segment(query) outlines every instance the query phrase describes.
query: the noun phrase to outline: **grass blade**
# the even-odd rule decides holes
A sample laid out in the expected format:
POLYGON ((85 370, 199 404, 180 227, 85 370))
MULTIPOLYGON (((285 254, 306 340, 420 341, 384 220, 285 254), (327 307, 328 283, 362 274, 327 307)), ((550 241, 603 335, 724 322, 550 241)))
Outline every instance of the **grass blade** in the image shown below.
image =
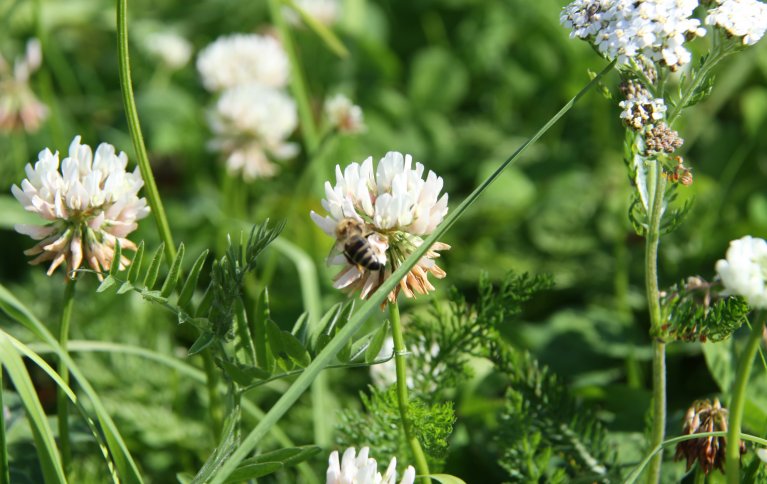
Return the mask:
POLYGON ((0 333, 0 363, 4 366, 20 397, 25 409, 33 435, 42 472, 46 483, 67 483, 60 458, 59 452, 51 429, 30 377, 19 353, 4 333, 0 333))
POLYGON ((0 367, 0 484, 10 484, 10 471, 9 467, 5 429, 6 424, 5 421, 5 416, 3 398, 3 373, 0 367))
POLYGON ((76 379, 83 391, 91 401, 116 467, 123 482, 131 484, 144 482, 131 455, 114 422, 105 407, 98 394, 85 377, 79 367, 66 352, 62 349, 57 340, 48 330, 13 294, 0 283, 0 308, 10 317, 31 331, 39 338, 53 348, 56 354, 66 365, 72 377, 76 379))

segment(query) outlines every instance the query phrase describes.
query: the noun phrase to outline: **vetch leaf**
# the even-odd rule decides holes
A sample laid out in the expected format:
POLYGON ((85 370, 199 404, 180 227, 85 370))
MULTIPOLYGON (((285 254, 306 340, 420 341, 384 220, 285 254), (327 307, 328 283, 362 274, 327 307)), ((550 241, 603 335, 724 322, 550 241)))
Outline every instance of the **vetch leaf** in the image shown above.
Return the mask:
POLYGON ((131 283, 131 284, 135 284, 138 279, 145 249, 145 244, 143 240, 139 244, 136 253, 135 253, 128 270, 127 277, 127 281, 131 283))
POLYGON ((296 364, 301 367, 307 367, 311 362, 311 358, 307 350, 296 337, 289 332, 285 331, 282 331, 281 338, 283 348, 288 357, 296 364))
POLYGON ((262 477, 275 472, 284 466, 282 463, 276 462, 267 462, 263 463, 240 465, 237 469, 236 468, 224 483, 228 484, 240 483, 248 480, 262 477))
POLYGON ((120 263, 122 256, 122 251, 119 239, 116 240, 115 247, 114 256, 111 263, 109 271, 109 275, 115 276, 120 269, 120 263))
POLYGON ((442 484, 467 484, 463 480, 455 476, 447 474, 430 474, 429 478, 436 480, 442 484))
POLYGON ((98 293, 104 292, 106 291, 114 285, 116 284, 117 280, 109 274, 100 284, 96 291, 98 293))
POLYGON ((177 305, 182 308, 187 309, 187 304, 190 302, 199 278, 200 273, 209 251, 206 249, 197 259, 194 263, 179 295, 177 305))
POLYGON ((180 270, 184 255, 185 249, 183 241, 179 246, 177 254, 172 263, 168 275, 165 280, 161 289, 161 295, 166 298, 169 297, 177 286, 180 273, 180 270))
POLYGON ((192 356, 199 353, 212 344, 215 338, 213 332, 207 331, 203 332, 193 344, 188 351, 188 356, 192 356))
POLYGON ((162 263, 164 256, 164 244, 161 243, 157 250, 156 250, 150 263, 150 265, 145 276, 143 286, 148 289, 153 289, 155 283, 156 283, 159 272, 160 267, 162 263))
POLYGON ((133 285, 131 283, 126 281, 119 288, 118 287, 117 294, 123 294, 133 289, 133 285))
POLYGON ((295 465, 312 457, 321 452, 321 447, 314 445, 308 445, 299 447, 278 449, 278 450, 267 452, 242 461, 242 465, 249 464, 267 462, 281 462, 285 467, 295 465))
POLYGON ((365 362, 370 363, 375 360, 382 347, 388 332, 389 323, 387 320, 373 335, 365 352, 365 362))
POLYGON ((245 386, 252 384, 254 380, 263 380, 271 376, 270 372, 254 366, 247 366, 234 363, 224 359, 217 359, 217 362, 232 379, 239 384, 245 386))

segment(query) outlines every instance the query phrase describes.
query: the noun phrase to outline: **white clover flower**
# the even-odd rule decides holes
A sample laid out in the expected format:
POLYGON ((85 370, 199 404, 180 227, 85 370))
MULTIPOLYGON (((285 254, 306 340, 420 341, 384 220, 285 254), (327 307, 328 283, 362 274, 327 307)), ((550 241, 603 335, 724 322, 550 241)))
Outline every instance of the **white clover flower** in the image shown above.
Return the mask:
MULTIPOLYGON (((74 278, 84 259, 94 271, 108 271, 113 263, 115 247, 118 240, 122 249, 136 250, 136 245, 125 237, 137 228, 137 221, 150 213, 145 198, 138 198, 138 192, 143 185, 138 167, 131 173, 126 172, 127 156, 123 151, 116 155, 114 146, 106 143, 99 144, 94 156, 90 146, 80 144, 80 136, 76 136, 69 147, 69 156, 59 163, 59 154, 46 149, 40 152, 38 160, 33 167, 28 163, 25 168, 27 177, 19 186, 12 186, 12 193, 27 211, 35 212, 48 222, 44 226, 16 225, 16 231, 41 241, 24 254, 37 256, 30 264, 52 261, 47 272, 49 276, 66 260, 68 274, 74 278)), ((130 261, 124 257, 118 262, 122 268, 130 261)))
POLYGON ((295 102, 286 94, 279 90, 253 84, 235 87, 224 92, 209 115, 209 123, 215 138, 209 143, 211 148, 225 154, 227 167, 231 173, 241 172, 245 180, 273 176, 278 167, 272 163, 269 158, 282 160, 296 156, 298 149, 297 145, 285 141, 298 125, 297 108, 295 102))
POLYGON ((10 132, 22 127, 26 132, 34 132, 38 130, 40 125, 48 116, 48 109, 45 104, 39 101, 31 89, 29 83, 30 75, 41 67, 42 60, 42 53, 40 42, 36 39, 30 39, 27 44, 24 58, 16 59, 13 69, 11 70, 4 58, 0 54, 0 131, 10 132))
POLYGON ((719 260, 716 264, 716 270, 725 288, 725 294, 732 295, 738 295, 744 297, 753 308, 767 309, 767 240, 746 236, 740 239, 731 241, 725 259, 719 260))
MULTIPOLYGON (((443 179, 430 171, 424 181, 424 166, 418 162, 413 169, 412 156, 390 151, 382 158, 374 170, 372 157, 368 157, 362 164, 352 163, 342 172, 340 166, 336 166, 336 184, 325 183, 326 198, 322 200, 322 206, 330 214, 323 217, 312 211, 310 216, 324 232, 337 240, 328 260, 328 264, 343 264, 344 268, 335 276, 334 287, 351 292, 360 291, 360 298, 366 298, 407 259, 412 252, 423 243, 423 238, 431 234, 447 213, 448 194, 439 195, 443 185, 443 179), (368 247, 347 247, 347 240, 337 234, 339 226, 349 222, 360 227, 361 245, 368 247), (351 260, 358 255, 368 255, 366 259, 351 260)), ((436 242, 387 297, 393 303, 401 289, 408 298, 434 290, 427 277, 429 273, 441 279, 446 273, 433 260, 439 256, 438 251, 450 249, 447 244, 436 242)))
POLYGON ((617 59, 619 64, 630 65, 632 60, 641 64, 640 58, 644 57, 666 65, 673 71, 690 62, 691 54, 684 46, 685 42, 693 37, 705 35, 705 30, 700 25, 700 20, 691 17, 698 4, 698 0, 575 0, 562 9, 559 22, 571 30, 571 38, 579 38, 589 41, 608 59, 617 59))
POLYGON ((265 86, 279 88, 287 85, 289 78, 289 62, 287 55, 279 41, 273 37, 253 34, 235 34, 221 37, 206 47, 199 55, 197 61, 197 68, 201 76, 205 88, 214 92, 233 87, 248 84, 259 84, 265 86))
MULTIPOLYGON (((377 360, 388 359, 386 362, 370 366, 370 374, 375 386, 383 390, 396 383, 396 363, 394 359, 394 344, 392 336, 387 336, 376 358, 377 360)), ((433 342, 429 345, 424 341, 420 341, 415 345, 411 346, 408 362, 422 360, 429 363, 439 356, 440 350, 439 345, 433 342)), ((426 391, 433 392, 437 390, 434 378, 444 370, 444 365, 440 363, 427 375, 425 374, 423 369, 412 368, 416 371, 409 371, 406 380, 407 387, 412 389, 417 385, 412 374, 428 377, 428 382, 421 380, 418 386, 426 391)))
POLYGON ((163 63, 170 69, 179 69, 188 63, 192 54, 192 46, 187 39, 177 34, 170 32, 157 32, 148 35, 145 40, 145 50, 163 63))
MULTIPOLYGON (((329 458, 329 465, 326 476, 326 484, 395 484, 397 475, 396 470, 396 457, 392 459, 383 477, 378 471, 376 459, 369 457, 369 447, 363 447, 356 457, 356 449, 350 446, 344 453, 340 461, 338 451, 333 451, 329 458)), ((408 465, 399 484, 413 484, 415 477, 415 469, 408 465)))
MULTIPOLYGON (((307 14, 319 22, 324 25, 332 25, 339 19, 341 6, 339 0, 295 0, 296 5, 307 14)), ((300 17, 294 9, 287 6, 283 8, 284 16, 287 22, 293 25, 300 25, 301 21, 300 17)))
POLYGON ((767 29, 767 4, 756 0, 716 0, 719 6, 708 11, 705 21, 706 25, 714 25, 727 31, 730 36, 741 37, 744 45, 753 45, 761 39, 767 29))
POLYGON ((340 132, 352 134, 362 132, 365 128, 362 109, 353 103, 349 98, 342 94, 337 94, 325 101, 324 110, 330 124, 334 128, 339 130, 340 132))

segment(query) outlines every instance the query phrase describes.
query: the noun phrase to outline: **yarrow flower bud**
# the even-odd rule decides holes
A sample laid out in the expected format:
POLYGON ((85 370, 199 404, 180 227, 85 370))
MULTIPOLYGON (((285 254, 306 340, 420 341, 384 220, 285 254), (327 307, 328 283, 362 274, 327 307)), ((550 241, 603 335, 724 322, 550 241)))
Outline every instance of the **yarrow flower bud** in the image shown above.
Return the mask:
POLYGON ((171 69, 180 69, 188 63, 192 54, 192 47, 188 40, 177 34, 169 32, 155 32, 147 36, 144 43, 145 50, 164 64, 171 69))
POLYGON ((669 154, 672 153, 682 146, 684 140, 680 137, 678 132, 668 127, 663 121, 652 127, 647 131, 645 137, 646 148, 649 153, 659 153, 664 152, 669 154))
POLYGON ((662 120, 667 108, 662 98, 653 98, 651 94, 636 81, 628 80, 621 88, 627 98, 618 104, 622 109, 620 117, 628 126, 640 132, 646 126, 652 126, 658 121, 662 120))
MULTIPOLYGON (((80 136, 76 136, 69 147, 69 156, 59 163, 59 154, 46 149, 40 152, 38 162, 26 165, 27 178, 19 186, 13 185, 12 193, 27 211, 34 212, 49 222, 45 226, 17 225, 15 230, 41 242, 24 252, 28 255, 36 255, 31 264, 52 261, 47 272, 50 276, 65 260, 70 277, 74 278, 83 260, 96 272, 108 271, 114 262, 115 248, 118 241, 122 249, 136 250, 136 245, 125 237, 137 228, 137 222, 150 212, 146 200, 137 196, 143 184, 138 167, 131 173, 126 172, 128 157, 123 151, 116 155, 114 146, 106 143, 99 144, 94 156, 90 146, 80 144, 80 136)), ((121 269, 130 262, 123 256, 119 262, 121 269)))
POLYGON ((253 34, 235 34, 221 37, 206 47, 199 55, 197 61, 197 68, 202 78, 203 84, 209 91, 217 91, 246 84, 259 84, 264 86, 280 88, 287 85, 289 77, 289 61, 283 48, 278 40, 272 37, 253 34))
POLYGON ((45 104, 39 101, 31 89, 29 83, 30 75, 40 68, 42 61, 42 53, 40 42, 36 39, 32 39, 27 42, 25 57, 17 59, 12 70, 0 54, 0 131, 7 132, 22 128, 27 132, 34 132, 38 130, 40 125, 48 116, 48 109, 45 104))
MULTIPOLYGON (((315 223, 330 236, 337 239, 328 259, 328 264, 343 264, 344 268, 335 276, 334 287, 352 292, 359 290, 361 298, 366 298, 392 274, 439 224, 447 213, 448 194, 439 195, 443 185, 443 179, 430 171, 424 181, 424 166, 417 162, 414 169, 412 156, 389 151, 374 170, 372 157, 367 158, 362 164, 352 163, 342 172, 340 166, 336 166, 336 184, 325 183, 326 198, 322 200, 322 206, 330 215, 323 217, 312 211, 311 216, 315 223)), ((427 278, 429 273, 441 279, 446 273, 433 260, 439 256, 438 251, 450 249, 447 244, 436 242, 387 297, 393 303, 401 289, 409 297, 435 290, 427 278)))
POLYGON ((210 148, 225 154, 227 167, 231 173, 241 172, 245 180, 249 181, 256 178, 269 177, 276 173, 278 167, 270 161, 269 157, 280 160, 291 158, 297 154, 298 146, 285 140, 297 128, 298 120, 296 104, 290 97, 279 90, 253 84, 231 88, 223 93, 209 116, 209 122, 215 138, 209 143, 210 148))
POLYGON ((706 25, 713 25, 723 29, 731 36, 742 38, 743 45, 754 45, 763 37, 767 28, 767 4, 756 0, 716 0, 719 6, 708 11, 705 21, 706 25))
MULTIPOLYGON (((326 484, 395 484, 397 476, 396 469, 397 460, 393 457, 383 477, 378 471, 376 459, 369 457, 369 447, 363 447, 357 456, 355 448, 349 447, 344 453, 339 462, 339 451, 333 451, 329 458, 329 466, 327 470, 326 479, 326 484)), ((408 465, 399 484, 413 484, 415 479, 415 469, 408 465)))
MULTIPOLYGON (((714 469, 718 469, 724 472, 724 465, 727 441, 725 437, 714 437, 710 436, 682 441, 676 446, 675 460, 686 459, 686 465, 688 472, 697 460, 704 474, 708 474, 714 469)), ((728 410, 722 407, 718 399, 714 399, 713 405, 709 400, 696 400, 686 413, 682 432, 687 435, 728 430, 728 410)), ((744 454, 746 450, 744 442, 740 441, 740 454, 744 454)))
POLYGON ((767 240, 746 236, 740 239, 731 241, 726 254, 726 259, 719 260, 716 264, 716 270, 725 288, 725 294, 743 296, 752 308, 762 309, 767 308, 767 240))
POLYGON ((350 134, 357 133, 365 130, 362 109, 358 106, 353 104, 351 100, 342 94, 338 94, 326 100, 324 107, 325 112, 331 126, 337 129, 341 132, 350 134))
POLYGON ((570 38, 579 38, 589 41, 608 59, 617 59, 619 64, 629 65, 633 62, 642 63, 637 59, 644 57, 663 64, 673 71, 690 62, 691 54, 684 46, 685 42, 697 36, 705 36, 705 29, 701 28, 699 20, 691 17, 698 4, 698 0, 575 0, 563 8, 559 21, 566 27, 572 30, 570 38))

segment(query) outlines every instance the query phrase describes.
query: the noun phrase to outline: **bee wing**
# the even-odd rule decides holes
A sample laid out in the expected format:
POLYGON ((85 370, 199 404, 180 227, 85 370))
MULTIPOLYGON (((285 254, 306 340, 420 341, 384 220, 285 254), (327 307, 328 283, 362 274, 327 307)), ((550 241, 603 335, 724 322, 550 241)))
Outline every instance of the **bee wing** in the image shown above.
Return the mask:
POLYGON ((346 258, 343 253, 343 248, 337 243, 332 246, 332 247, 326 259, 326 265, 330 266, 333 265, 338 265, 342 264, 346 262, 346 258))

